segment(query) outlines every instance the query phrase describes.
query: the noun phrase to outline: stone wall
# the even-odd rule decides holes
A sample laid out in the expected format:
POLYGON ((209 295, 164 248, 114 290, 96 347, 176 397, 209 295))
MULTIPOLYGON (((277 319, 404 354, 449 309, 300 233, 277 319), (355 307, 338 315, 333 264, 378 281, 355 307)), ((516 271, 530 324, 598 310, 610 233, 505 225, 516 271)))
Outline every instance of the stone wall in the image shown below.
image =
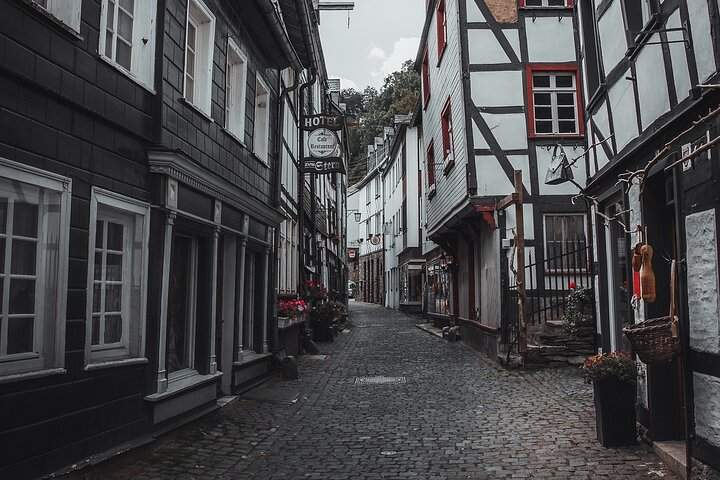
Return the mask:
POLYGON ((591 318, 576 327, 574 333, 570 334, 565 331, 560 321, 548 321, 541 325, 528 327, 528 353, 525 360, 526 365, 533 366, 546 366, 551 367, 573 365, 581 365, 589 356, 594 354, 594 343, 595 327, 591 318))

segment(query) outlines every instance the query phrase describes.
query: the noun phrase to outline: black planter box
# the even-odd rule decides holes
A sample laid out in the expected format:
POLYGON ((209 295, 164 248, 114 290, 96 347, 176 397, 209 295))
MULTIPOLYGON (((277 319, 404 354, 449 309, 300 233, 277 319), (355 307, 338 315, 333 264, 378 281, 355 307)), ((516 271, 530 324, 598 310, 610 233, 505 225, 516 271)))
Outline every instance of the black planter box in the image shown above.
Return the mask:
POLYGON ((332 328, 332 321, 328 320, 320 319, 313 319, 312 324, 313 340, 317 342, 329 342, 334 341, 334 334, 332 328))
POLYGON ((594 391, 594 400, 596 415, 596 429, 598 441, 605 447, 633 445, 637 443, 636 418, 635 402, 636 398, 636 392, 635 385, 629 382, 622 382, 614 378, 593 381, 594 391))

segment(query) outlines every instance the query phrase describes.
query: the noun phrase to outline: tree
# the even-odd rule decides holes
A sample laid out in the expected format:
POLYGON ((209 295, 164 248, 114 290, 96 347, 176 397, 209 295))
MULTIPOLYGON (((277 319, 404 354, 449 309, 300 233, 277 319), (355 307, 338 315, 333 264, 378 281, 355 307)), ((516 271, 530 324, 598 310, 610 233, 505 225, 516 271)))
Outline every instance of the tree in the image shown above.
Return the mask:
POLYGON ((414 69, 414 64, 413 60, 407 60, 398 71, 392 73, 385 78, 382 87, 379 91, 372 87, 366 87, 361 93, 353 89, 346 89, 341 92, 341 101, 346 104, 346 115, 349 126, 349 140, 352 157, 348 167, 348 183, 353 184, 362 178, 366 173, 366 164, 367 146, 372 145, 375 137, 381 135, 384 127, 393 125, 395 115, 405 115, 413 112, 420 94, 420 76, 414 69))

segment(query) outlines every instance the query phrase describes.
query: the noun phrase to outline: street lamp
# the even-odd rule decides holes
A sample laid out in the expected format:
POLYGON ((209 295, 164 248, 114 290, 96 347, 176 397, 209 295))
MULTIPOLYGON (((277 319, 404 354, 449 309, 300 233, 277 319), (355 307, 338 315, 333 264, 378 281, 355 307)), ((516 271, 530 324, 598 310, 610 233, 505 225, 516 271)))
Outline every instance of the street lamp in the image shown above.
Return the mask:
POLYGON ((345 216, 349 216, 350 213, 354 213, 354 219, 356 223, 359 223, 361 221, 362 217, 362 213, 358 210, 353 209, 347 211, 347 215, 345 216))

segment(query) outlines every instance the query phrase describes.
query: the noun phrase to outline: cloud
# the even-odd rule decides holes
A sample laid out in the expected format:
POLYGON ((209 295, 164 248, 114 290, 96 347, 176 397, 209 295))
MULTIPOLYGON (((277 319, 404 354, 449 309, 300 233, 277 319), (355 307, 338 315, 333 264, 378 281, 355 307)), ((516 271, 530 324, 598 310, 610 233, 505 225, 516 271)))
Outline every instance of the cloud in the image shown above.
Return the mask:
POLYGON ((373 60, 377 59, 380 60, 384 60, 388 57, 386 57, 386 53, 380 48, 376 46, 374 46, 370 51, 368 55, 368 59, 373 60))
POLYGON ((377 88, 381 86, 385 77, 400 69, 403 63, 409 59, 415 59, 420 41, 419 37, 399 38, 394 44, 392 52, 386 56, 384 51, 377 47, 373 47, 370 53, 370 59, 375 55, 378 60, 382 60, 380 67, 370 73, 374 84, 377 88))

